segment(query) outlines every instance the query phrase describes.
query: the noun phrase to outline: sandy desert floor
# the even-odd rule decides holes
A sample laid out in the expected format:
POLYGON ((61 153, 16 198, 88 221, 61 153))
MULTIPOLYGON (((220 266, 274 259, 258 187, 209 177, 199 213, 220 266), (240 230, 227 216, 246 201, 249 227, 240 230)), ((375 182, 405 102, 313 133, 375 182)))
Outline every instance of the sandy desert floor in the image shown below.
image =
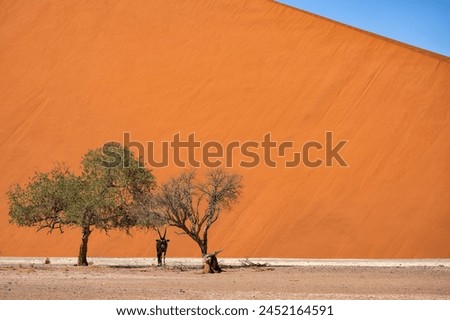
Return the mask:
POLYGON ((1 263, 0 268, 0 299, 450 299, 450 267, 445 264, 430 266, 376 266, 338 265, 284 266, 251 266, 237 265, 226 267, 221 274, 202 274, 198 266, 187 266, 181 263, 167 265, 164 269, 153 266, 131 265, 92 265, 88 267, 76 267, 69 264, 34 264, 1 263))

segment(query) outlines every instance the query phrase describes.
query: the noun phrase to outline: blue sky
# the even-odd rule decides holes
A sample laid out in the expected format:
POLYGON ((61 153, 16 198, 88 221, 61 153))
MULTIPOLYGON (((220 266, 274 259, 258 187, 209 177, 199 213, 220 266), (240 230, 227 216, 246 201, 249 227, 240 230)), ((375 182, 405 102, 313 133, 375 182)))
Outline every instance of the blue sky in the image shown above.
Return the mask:
POLYGON ((276 0, 279 2, 311 12, 365 30, 378 34, 431 51, 450 56, 450 0, 276 0))

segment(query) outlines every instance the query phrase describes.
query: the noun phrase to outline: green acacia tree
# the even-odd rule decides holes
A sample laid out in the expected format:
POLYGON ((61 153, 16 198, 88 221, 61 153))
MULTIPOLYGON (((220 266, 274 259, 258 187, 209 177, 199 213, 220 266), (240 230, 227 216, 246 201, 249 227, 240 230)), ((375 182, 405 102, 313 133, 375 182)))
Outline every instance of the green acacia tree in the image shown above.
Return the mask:
MULTIPOLYGON (((90 150, 84 155, 81 165, 81 174, 77 175, 70 171, 67 166, 59 164, 47 173, 36 172, 27 185, 23 187, 17 184, 13 186, 8 193, 10 222, 22 226, 35 226, 38 230, 47 229, 51 232, 58 228, 62 233, 64 227, 69 226, 81 228, 81 241, 78 257, 78 266, 87 266, 88 240, 93 230, 97 229, 106 232, 113 229, 118 229, 128 231, 139 223, 139 217, 133 209, 137 204, 151 193, 155 186, 155 178, 129 150, 116 143, 108 143, 101 148, 90 150)), ((147 222, 150 226, 152 222, 149 218, 147 222)))

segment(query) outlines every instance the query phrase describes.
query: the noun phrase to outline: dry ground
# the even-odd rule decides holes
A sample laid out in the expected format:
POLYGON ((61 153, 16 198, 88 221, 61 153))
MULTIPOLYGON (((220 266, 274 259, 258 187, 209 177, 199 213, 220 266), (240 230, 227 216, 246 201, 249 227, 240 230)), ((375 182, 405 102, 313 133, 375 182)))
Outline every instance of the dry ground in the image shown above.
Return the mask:
POLYGON ((186 267, 181 265, 162 268, 135 266, 98 266, 80 267, 61 265, 0 265, 0 299, 450 299, 450 268, 446 266, 390 267, 347 266, 255 267, 230 267, 220 274, 201 274, 201 270, 196 267, 186 267))

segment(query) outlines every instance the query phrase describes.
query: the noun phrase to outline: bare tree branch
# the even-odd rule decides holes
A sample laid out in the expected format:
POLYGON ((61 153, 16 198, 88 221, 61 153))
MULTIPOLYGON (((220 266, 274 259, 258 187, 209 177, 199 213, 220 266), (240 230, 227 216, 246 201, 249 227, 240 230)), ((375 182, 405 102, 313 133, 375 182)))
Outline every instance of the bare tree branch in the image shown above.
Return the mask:
POLYGON ((221 169, 216 169, 206 173, 204 182, 197 182, 195 171, 188 171, 181 174, 177 177, 171 179, 160 187, 159 192, 156 194, 154 203, 155 211, 166 220, 169 225, 180 229, 197 243, 202 251, 202 255, 207 254, 208 242, 208 233, 213 224, 217 221, 221 213, 231 209, 232 205, 236 203, 241 193, 242 187, 242 178, 240 175, 229 173, 221 169))

